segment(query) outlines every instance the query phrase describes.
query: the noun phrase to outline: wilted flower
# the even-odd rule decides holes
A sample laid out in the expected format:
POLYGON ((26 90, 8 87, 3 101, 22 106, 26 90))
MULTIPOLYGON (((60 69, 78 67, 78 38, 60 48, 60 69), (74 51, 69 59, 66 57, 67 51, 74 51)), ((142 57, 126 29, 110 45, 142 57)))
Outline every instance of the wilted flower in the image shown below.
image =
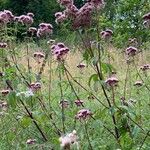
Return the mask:
POLYGON ((137 81, 134 83, 134 87, 135 86, 139 87, 143 85, 143 82, 141 81, 137 81))
POLYGON ((149 64, 145 64, 139 68, 143 71, 149 70, 150 69, 150 65, 149 64))
POLYGON ((36 143, 36 139, 28 139, 26 142, 26 144, 32 145, 36 143))
POLYGON ((0 48, 6 48, 8 46, 7 43, 3 42, 0 42, 0 48))
POLYGON ((63 100, 59 102, 60 106, 64 108, 68 108, 69 104, 69 102, 67 100, 63 100))
POLYGON ((75 104, 78 106, 83 106, 84 101, 79 99, 77 100, 75 100, 75 104))
POLYGON ((112 77, 108 78, 105 82, 106 84, 112 87, 117 86, 117 85, 119 81, 116 77, 112 77))
POLYGON ((109 29, 106 30, 101 32, 102 39, 107 40, 109 40, 112 36, 113 35, 113 31, 109 29))
POLYGON ((71 145, 76 144, 78 145, 78 137, 75 129, 73 132, 68 134, 64 136, 61 136, 59 139, 59 140, 61 144, 60 144, 63 149, 70 149, 71 145))
POLYGON ((80 109, 75 117, 76 119, 81 120, 85 120, 91 117, 92 116, 92 112, 88 109, 81 109, 81 111, 80 109))
POLYGON ((128 47, 126 50, 126 54, 130 56, 135 56, 137 52, 137 48, 136 48, 132 46, 128 47))
POLYGON ((1 94, 5 96, 10 93, 10 90, 6 89, 7 90, 3 90, 2 89, 1 94))
POLYGON ((50 34, 52 34, 53 30, 53 26, 51 24, 47 23, 42 23, 38 25, 40 26, 39 27, 37 32, 37 36, 40 37, 46 36, 50 34))
POLYGON ((69 51, 69 48, 64 45, 64 43, 58 43, 56 44, 55 44, 51 46, 52 52, 52 53, 56 58, 56 59, 61 61, 64 60, 69 51))

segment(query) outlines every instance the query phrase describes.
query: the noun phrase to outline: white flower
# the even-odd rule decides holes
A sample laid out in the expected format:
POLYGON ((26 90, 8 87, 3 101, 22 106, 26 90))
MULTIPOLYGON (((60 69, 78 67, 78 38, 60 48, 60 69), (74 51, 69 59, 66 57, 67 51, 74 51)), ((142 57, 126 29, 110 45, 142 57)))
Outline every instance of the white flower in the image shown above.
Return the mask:
POLYGON ((65 149, 66 148, 70 148, 71 145, 76 144, 78 148, 78 141, 77 143, 78 137, 75 129, 73 132, 59 138, 60 144, 61 142, 61 147, 65 149))
POLYGON ((27 98, 31 96, 34 96, 33 92, 31 91, 33 90, 27 90, 29 91, 20 92, 16 94, 17 97, 21 96, 25 96, 27 98))

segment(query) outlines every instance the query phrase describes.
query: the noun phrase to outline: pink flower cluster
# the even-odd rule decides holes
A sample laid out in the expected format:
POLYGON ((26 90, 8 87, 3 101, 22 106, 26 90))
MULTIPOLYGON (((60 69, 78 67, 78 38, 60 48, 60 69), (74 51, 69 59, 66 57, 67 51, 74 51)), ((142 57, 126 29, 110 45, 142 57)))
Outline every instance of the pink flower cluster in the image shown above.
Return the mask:
POLYGON ((75 101, 76 106, 80 107, 78 106, 85 106, 83 105, 84 101, 79 99, 77 100, 75 100, 75 101))
POLYGON ((10 92, 10 90, 9 89, 5 89, 1 91, 1 94, 5 96, 9 94, 10 92))
POLYGON ((149 64, 145 64, 139 68, 143 71, 149 70, 150 69, 150 65, 149 64))
POLYGON ((14 16, 11 11, 7 10, 3 10, 5 11, 0 11, 0 24, 6 24, 12 21, 13 21, 14 17, 14 16))
POLYGON ((57 60, 62 61, 65 59, 69 51, 69 48, 64 45, 64 43, 58 43, 56 44, 55 44, 51 46, 52 52, 52 53, 56 58, 57 60))
POLYGON ((116 77, 111 77, 109 78, 104 82, 111 87, 117 86, 119 81, 116 77))
POLYGON ((147 28, 149 28, 150 26, 150 12, 148 13, 143 16, 143 21, 144 19, 143 25, 147 28))
POLYGON ((67 19, 65 14, 62 12, 58 12, 56 13, 55 14, 56 20, 54 21, 58 24, 61 23, 67 19))
POLYGON ((136 48, 132 46, 128 47, 126 50, 126 54, 129 56, 135 56, 137 52, 137 48, 136 48))
POLYGON ((7 43, 3 42, 0 42, 0 48, 6 48, 8 46, 7 43))
POLYGON ((76 116, 75 117, 76 119, 81 120, 85 120, 91 117, 92 116, 92 112, 88 109, 82 109, 78 111, 76 116))
POLYGON ((35 92, 41 89, 41 83, 37 82, 35 83, 31 83, 30 86, 30 90, 34 92, 35 92))
POLYGON ((14 21, 21 23, 24 25, 28 26, 32 24, 33 23, 33 19, 34 15, 33 13, 27 13, 27 15, 23 15, 14 17, 14 21))
POLYGON ((53 26, 51 24, 47 23, 42 23, 38 25, 40 26, 39 27, 37 31, 37 36, 40 37, 46 36, 50 34, 52 34, 53 30, 53 26))
POLYGON ((71 19, 72 21, 72 25, 75 30, 77 28, 89 26, 91 22, 91 16, 92 12, 96 9, 101 8, 104 6, 104 1, 102 0, 90 0, 87 2, 79 9, 73 4, 73 0, 58 0, 58 2, 59 4, 64 6, 66 9, 62 12, 57 12, 55 15, 56 19, 56 23, 60 23, 67 19, 71 19))
POLYGON ((106 30, 101 32, 101 35, 102 39, 107 40, 111 38, 113 34, 113 31, 109 29, 106 30))

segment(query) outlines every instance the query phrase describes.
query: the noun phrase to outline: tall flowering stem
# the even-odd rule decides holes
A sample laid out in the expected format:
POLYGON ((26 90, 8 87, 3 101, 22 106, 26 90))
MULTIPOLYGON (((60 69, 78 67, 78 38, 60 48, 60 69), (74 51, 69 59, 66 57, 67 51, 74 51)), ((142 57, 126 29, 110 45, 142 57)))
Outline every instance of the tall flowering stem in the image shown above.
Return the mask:
POLYGON ((59 76, 58 74, 59 78, 59 83, 60 81, 59 85, 60 89, 60 93, 62 104, 61 110, 62 116, 62 126, 63 132, 65 135, 65 110, 63 105, 64 101, 63 90, 61 82, 62 82, 61 68, 61 67, 65 65, 62 65, 65 63, 63 62, 59 62, 59 68, 60 66, 59 71, 59 76))

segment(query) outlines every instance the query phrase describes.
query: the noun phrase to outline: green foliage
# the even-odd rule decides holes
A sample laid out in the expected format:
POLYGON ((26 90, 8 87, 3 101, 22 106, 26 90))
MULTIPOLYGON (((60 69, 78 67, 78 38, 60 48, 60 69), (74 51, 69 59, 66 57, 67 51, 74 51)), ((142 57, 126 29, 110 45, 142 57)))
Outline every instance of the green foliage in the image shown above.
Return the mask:
POLYGON ((146 13, 148 13, 150 9, 149 0, 108 0, 110 1, 106 1, 106 5, 104 11, 104 15, 101 19, 101 25, 103 29, 106 28, 111 28, 114 32, 114 37, 113 41, 115 45, 115 46, 120 47, 125 46, 129 38, 137 38, 139 43, 140 44, 149 40, 150 40, 150 32, 143 27, 143 23, 142 16, 146 13))

